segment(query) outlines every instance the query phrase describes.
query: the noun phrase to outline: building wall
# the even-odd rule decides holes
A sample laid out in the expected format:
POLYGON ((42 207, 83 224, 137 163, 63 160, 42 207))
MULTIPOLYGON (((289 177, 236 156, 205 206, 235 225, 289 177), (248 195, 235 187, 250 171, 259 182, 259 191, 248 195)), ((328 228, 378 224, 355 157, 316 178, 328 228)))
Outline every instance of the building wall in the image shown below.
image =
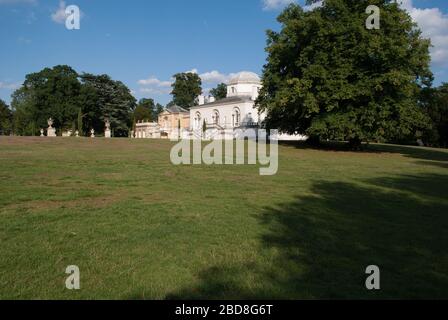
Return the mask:
POLYGON ((190 127, 190 116, 187 112, 187 114, 181 113, 174 113, 164 112, 159 115, 158 121, 159 125, 162 129, 173 130, 178 129, 178 122, 180 118, 180 123, 181 129, 189 129, 190 127))
POLYGON ((207 124, 211 124, 215 123, 214 117, 216 110, 219 114, 219 118, 218 125, 224 128, 232 128, 236 126, 236 111, 239 111, 239 125, 246 123, 253 122, 258 123, 260 119, 257 109, 254 108, 254 104, 253 100, 248 102, 235 104, 223 105, 216 105, 208 107, 198 107, 190 109, 190 129, 197 130, 202 129, 203 122, 205 118, 207 124), (198 114, 200 114, 200 121, 198 124, 198 114))
POLYGON ((261 88, 261 85, 250 83, 238 83, 240 84, 228 85, 227 90, 227 97, 237 96, 248 95, 246 96, 251 96, 255 95, 255 98, 258 97, 258 92, 261 88))

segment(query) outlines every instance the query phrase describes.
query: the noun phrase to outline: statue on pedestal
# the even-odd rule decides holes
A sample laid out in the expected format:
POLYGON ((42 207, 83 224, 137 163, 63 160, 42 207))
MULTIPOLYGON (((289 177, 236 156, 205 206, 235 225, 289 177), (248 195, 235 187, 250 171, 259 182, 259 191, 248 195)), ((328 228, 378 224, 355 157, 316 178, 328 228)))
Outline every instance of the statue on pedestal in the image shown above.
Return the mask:
POLYGON ((111 131, 110 127, 111 125, 109 119, 106 119, 105 122, 105 138, 111 138, 111 131))
POLYGON ((44 129, 40 129, 40 137, 44 137, 44 129))
POLYGON ((77 129, 75 132, 75 136, 78 137, 79 137, 79 132, 77 129))
POLYGON ((50 117, 47 122, 49 127, 48 126, 47 133, 47 137, 56 137, 56 129, 52 127, 53 123, 54 123, 52 118, 50 117))
POLYGON ((94 135, 95 132, 96 131, 92 128, 90 132, 91 132, 91 136, 89 137, 94 138, 95 138, 95 133, 94 135))

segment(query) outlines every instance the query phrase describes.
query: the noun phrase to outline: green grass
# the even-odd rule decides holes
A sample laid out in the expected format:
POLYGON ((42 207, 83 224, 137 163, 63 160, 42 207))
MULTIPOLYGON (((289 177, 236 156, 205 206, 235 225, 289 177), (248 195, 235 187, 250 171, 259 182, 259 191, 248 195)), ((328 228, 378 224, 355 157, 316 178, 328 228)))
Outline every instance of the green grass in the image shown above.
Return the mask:
POLYGON ((287 299, 308 298, 448 298, 448 151, 375 145, 365 152, 317 150, 291 145, 280 146, 279 173, 274 176, 259 176, 258 166, 172 166, 169 157, 171 142, 159 140, 0 138, 0 299, 92 299, 259 298, 287 299), (366 267, 372 263, 381 267, 381 291, 367 291, 364 286, 366 267), (65 267, 75 264, 81 269, 81 291, 65 290, 65 267))

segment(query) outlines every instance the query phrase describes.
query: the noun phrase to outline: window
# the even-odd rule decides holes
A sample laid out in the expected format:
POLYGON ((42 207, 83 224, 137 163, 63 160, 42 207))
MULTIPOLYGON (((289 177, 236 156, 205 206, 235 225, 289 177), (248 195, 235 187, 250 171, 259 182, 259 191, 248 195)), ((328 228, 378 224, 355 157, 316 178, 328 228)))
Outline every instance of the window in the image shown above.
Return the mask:
POLYGON ((201 123, 201 115, 198 111, 195 115, 194 121, 195 125, 195 129, 200 129, 202 124, 201 123))
POLYGON ((238 127, 240 125, 240 121, 241 115, 240 110, 238 108, 234 108, 232 116, 232 120, 233 124, 234 127, 238 127))
POLYGON ((218 110, 214 110, 213 113, 213 117, 212 115, 213 121, 213 123, 217 125, 219 125, 220 121, 220 115, 218 110))

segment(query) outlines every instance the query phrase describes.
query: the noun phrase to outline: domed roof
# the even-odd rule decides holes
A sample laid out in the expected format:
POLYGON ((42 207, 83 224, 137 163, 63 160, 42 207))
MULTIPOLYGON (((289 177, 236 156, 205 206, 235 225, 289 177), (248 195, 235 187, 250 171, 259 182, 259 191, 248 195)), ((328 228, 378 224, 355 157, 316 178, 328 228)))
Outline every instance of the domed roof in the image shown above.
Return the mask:
POLYGON ((242 72, 240 72, 234 77, 230 80, 229 85, 234 85, 240 83, 255 83, 259 84, 261 81, 259 76, 256 73, 244 71, 242 72))

